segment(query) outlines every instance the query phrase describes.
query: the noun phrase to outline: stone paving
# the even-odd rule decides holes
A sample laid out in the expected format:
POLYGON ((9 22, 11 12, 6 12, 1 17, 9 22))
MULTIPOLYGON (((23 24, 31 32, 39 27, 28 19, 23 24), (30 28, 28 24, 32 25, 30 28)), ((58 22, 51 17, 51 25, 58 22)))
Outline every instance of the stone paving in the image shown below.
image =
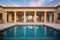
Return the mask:
POLYGON ((10 23, 2 23, 4 24, 0 24, 0 31, 13 26, 16 24, 10 23))
POLYGON ((50 27, 54 28, 58 30, 60 30, 60 24, 52 23, 46 23, 45 25, 49 26, 50 27))
POLYGON ((50 27, 54 28, 58 30, 60 30, 60 24, 52 23, 2 23, 4 24, 0 24, 0 31, 13 26, 16 25, 46 25, 50 27))

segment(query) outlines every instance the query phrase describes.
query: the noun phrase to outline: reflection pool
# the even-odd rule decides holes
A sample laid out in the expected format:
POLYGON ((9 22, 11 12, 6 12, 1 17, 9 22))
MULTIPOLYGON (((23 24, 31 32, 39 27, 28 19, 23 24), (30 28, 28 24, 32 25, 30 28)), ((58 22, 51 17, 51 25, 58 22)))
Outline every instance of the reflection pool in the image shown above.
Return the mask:
POLYGON ((0 40, 60 40, 60 31, 50 27, 43 25, 16 25, 14 26, 13 26, 4 30, 0 32, 0 40))

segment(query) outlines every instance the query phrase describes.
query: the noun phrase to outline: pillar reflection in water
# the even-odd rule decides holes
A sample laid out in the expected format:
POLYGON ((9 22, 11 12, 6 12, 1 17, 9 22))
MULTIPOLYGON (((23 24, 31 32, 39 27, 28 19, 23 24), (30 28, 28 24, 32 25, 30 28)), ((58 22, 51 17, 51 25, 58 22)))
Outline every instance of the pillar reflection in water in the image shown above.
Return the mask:
MULTIPOLYGON (((42 38, 47 39, 47 38, 50 39, 48 38, 54 39, 58 38, 58 40, 60 36, 60 32, 48 27, 43 26, 39 25, 41 26, 35 26, 31 25, 27 26, 23 26, 19 25, 21 26, 16 26, 15 28, 15 26, 6 30, 7 31, 2 32, 2 35, 0 32, 0 37, 1 37, 5 39, 5 40, 10 39, 17 39, 30 38, 37 38, 38 39, 39 38, 44 39, 42 38)), ((0 39, 1 39, 2 38, 0 38, 0 39)))

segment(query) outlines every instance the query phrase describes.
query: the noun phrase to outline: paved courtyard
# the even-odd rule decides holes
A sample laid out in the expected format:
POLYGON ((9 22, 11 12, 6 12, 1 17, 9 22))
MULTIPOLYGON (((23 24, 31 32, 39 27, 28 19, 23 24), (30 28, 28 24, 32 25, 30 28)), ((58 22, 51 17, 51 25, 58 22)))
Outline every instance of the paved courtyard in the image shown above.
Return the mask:
POLYGON ((60 30, 60 24, 50 23, 35 23, 37 24, 31 23, 2 23, 4 24, 0 24, 0 31, 13 26, 16 25, 46 25, 55 29, 60 30))

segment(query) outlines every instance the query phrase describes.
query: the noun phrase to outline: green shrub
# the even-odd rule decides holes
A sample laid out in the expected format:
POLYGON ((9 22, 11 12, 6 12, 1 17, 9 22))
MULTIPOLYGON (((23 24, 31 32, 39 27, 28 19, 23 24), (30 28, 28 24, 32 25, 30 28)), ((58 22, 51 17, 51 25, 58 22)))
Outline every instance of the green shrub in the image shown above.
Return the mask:
POLYGON ((0 17, 0 21, 2 18, 3 17, 0 17))
POLYGON ((12 14, 12 20, 14 20, 14 16, 12 14))
POLYGON ((58 16, 58 20, 60 20, 60 16, 58 16))

